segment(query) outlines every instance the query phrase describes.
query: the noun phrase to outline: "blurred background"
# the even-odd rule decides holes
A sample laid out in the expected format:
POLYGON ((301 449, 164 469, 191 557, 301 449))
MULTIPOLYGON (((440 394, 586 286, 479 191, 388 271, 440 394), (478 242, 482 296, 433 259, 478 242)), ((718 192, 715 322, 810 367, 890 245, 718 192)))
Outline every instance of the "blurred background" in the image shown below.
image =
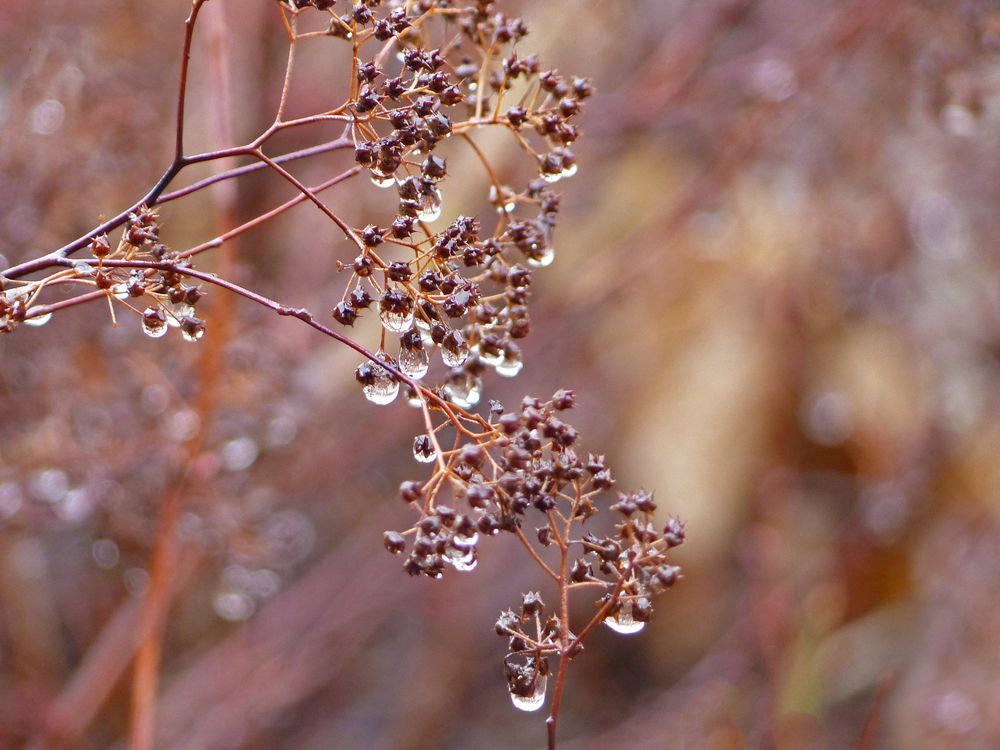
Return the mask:
MULTIPOLYGON (((637 637, 598 632, 571 669, 560 729, 566 748, 992 748, 1000 746, 1000 532, 1000 214, 1000 5, 986 0, 616 0, 503 3, 533 31, 522 46, 563 72, 591 76, 598 90, 580 124, 579 175, 558 185, 564 197, 555 264, 536 275, 532 333, 517 380, 487 380, 484 403, 573 388, 584 447, 607 454, 621 487, 654 489, 660 508, 688 521, 688 541, 676 557, 686 577, 658 602, 654 621, 637 637)), ((485 543, 476 573, 414 581, 381 548, 381 533, 411 520, 395 493, 401 480, 422 476, 409 451, 420 412, 367 404, 352 377, 358 356, 303 326, 212 291, 204 304, 209 333, 199 344, 145 338, 134 319, 114 328, 103 304, 66 310, 47 325, 0 338, 0 747, 121 747, 127 733, 130 664, 161 506, 180 496, 179 545, 161 669, 157 748, 541 748, 544 718, 512 709, 500 669, 505 643, 491 632, 496 615, 542 581, 512 539, 485 543)), ((154 182, 171 158, 174 87, 186 2, 7 0, 0 16, 0 268, 60 246, 131 203, 154 182)), ((271 122, 280 87, 286 45, 273 3, 217 0, 207 5, 194 50, 188 151, 246 141, 271 122)), ((327 314, 344 289, 334 261, 350 259, 334 226, 304 204, 200 263, 287 302, 327 314)), ((164 239, 176 249, 196 244, 291 197, 287 184, 261 173, 163 208, 164 239)), ((291 111, 307 114, 336 98, 344 63, 319 47, 303 54, 292 91, 291 111)), ((448 157, 455 196, 445 215, 484 210, 487 186, 475 157, 456 146, 448 157)), ((356 226, 391 217, 391 200, 367 182, 349 181, 326 196, 356 226)), ((295 164, 296 175, 318 182, 350 164, 342 152, 295 164)), ((502 173, 517 171, 517 144, 500 134, 481 143, 502 173)), ((282 138, 281 152, 337 136, 312 130, 282 138)))

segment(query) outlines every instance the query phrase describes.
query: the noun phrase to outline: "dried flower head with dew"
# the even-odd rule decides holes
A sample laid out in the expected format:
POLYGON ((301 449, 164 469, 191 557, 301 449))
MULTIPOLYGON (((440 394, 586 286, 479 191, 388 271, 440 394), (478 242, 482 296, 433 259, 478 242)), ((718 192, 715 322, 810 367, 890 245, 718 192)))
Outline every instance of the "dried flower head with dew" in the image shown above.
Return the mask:
POLYGON ((189 156, 183 145, 191 41, 205 0, 194 0, 185 30, 177 104, 174 158, 158 182, 132 206, 64 247, 7 269, 0 276, 0 333, 48 322, 53 315, 97 299, 106 302, 113 320, 134 315, 145 335, 159 339, 175 327, 186 342, 197 342, 207 334, 198 306, 209 286, 225 290, 304 323, 362 354, 355 376, 367 400, 385 406, 403 392, 422 415, 421 433, 414 442, 414 458, 431 465, 431 478, 403 483, 401 494, 417 515, 409 530, 384 534, 387 550, 404 556, 406 572, 440 579, 447 566, 463 572, 475 569, 481 539, 503 533, 515 535, 557 591, 557 605, 548 609, 539 593, 529 592, 517 608, 502 612, 495 630, 510 641, 504 667, 513 703, 528 711, 544 705, 550 658, 560 659, 549 722, 549 746, 553 746, 567 664, 601 621, 620 633, 638 632, 650 618, 653 598, 679 578, 666 553, 684 539, 683 525, 672 519, 661 529, 654 521, 655 504, 648 493, 620 494, 612 505, 600 499, 615 484, 602 456, 578 453, 578 432, 559 417, 575 403, 572 392, 561 390, 546 402, 528 397, 512 412, 492 401, 487 416, 471 411, 481 400, 485 374, 515 377, 524 363, 518 341, 530 333, 529 300, 533 273, 554 261, 553 235, 560 204, 552 185, 578 171, 571 147, 579 134, 575 121, 592 90, 590 81, 548 69, 520 46, 528 31, 523 19, 504 16, 495 2, 286 0, 274 4, 289 43, 287 72, 273 122, 250 143, 189 156), (197 257, 305 202, 311 202, 350 243, 351 252, 337 262, 345 281, 341 297, 330 304, 335 330, 305 309, 287 305, 196 266, 197 257), (177 250, 165 241, 156 207, 191 195, 218 182, 267 169, 296 188, 296 197, 201 244, 177 250), (297 47, 308 44, 337 44, 351 48, 342 103, 331 109, 294 117, 287 113, 297 47), (345 219, 319 196, 333 185, 364 177, 393 196, 382 215, 345 219), (450 157, 466 148, 482 168, 485 214, 456 216, 449 208, 450 157), (522 184, 504 184, 476 137, 484 129, 504 130, 519 148, 528 175, 522 184), (337 150, 352 155, 353 163, 317 185, 307 186, 282 165, 337 150), (333 123, 344 127, 339 138, 273 156, 264 151, 276 134, 333 123), (189 165, 243 158, 251 161, 167 193, 167 189, 189 165), (569 600, 574 593, 594 598, 594 615, 577 630, 570 629, 569 600), (583 529, 604 504, 619 518, 612 531, 600 535, 583 529), (377 341, 362 343, 346 333, 364 316, 378 317, 377 341))

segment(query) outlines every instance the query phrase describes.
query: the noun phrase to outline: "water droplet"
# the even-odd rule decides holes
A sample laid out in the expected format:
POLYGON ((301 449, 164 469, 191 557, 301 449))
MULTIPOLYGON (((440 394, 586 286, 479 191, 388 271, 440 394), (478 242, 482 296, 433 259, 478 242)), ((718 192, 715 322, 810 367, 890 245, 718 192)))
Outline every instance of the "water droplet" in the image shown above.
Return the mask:
POLYGON ((436 452, 433 446, 433 443, 427 435, 418 435, 414 440, 413 449, 413 453, 415 460, 421 463, 428 463, 433 462, 436 458, 436 452))
MULTIPOLYGON (((386 405, 395 400, 399 391, 399 381, 384 367, 380 364, 368 361, 359 366, 357 372, 358 379, 362 382, 364 395, 371 402, 380 405, 386 405)), ((385 361, 389 359, 384 352, 379 352, 377 356, 385 361)))
POLYGON ((429 356, 425 348, 415 349, 407 349, 405 348, 400 351, 399 362, 400 370, 407 376, 416 380, 422 378, 427 372, 429 368, 429 356))
POLYGON ((604 623, 611 629, 620 634, 636 634, 644 628, 645 623, 634 619, 632 610, 633 606, 631 601, 626 600, 621 602, 619 610, 612 616, 605 618, 604 623))
POLYGON ((479 358, 484 364, 495 367, 501 364, 504 359, 504 353, 501 351, 495 353, 479 350, 478 353, 479 358))
POLYGON ((478 404, 481 396, 481 383, 477 377, 465 372, 460 371, 451 377, 443 389, 446 396, 452 403, 464 409, 470 408, 478 404))
POLYGON ((475 548, 471 548, 466 554, 459 558, 449 559, 449 561, 457 571, 465 572, 474 570, 477 566, 478 560, 476 555, 475 548))
POLYGON ((498 375, 511 378, 519 374, 523 366, 523 360, 520 353, 509 352, 505 352, 502 362, 495 365, 495 370, 498 375))
POLYGON ((194 307, 184 302, 179 304, 169 304, 166 310, 167 313, 166 318, 167 325, 174 328, 179 327, 182 318, 194 315, 195 311, 194 307))
POLYGON ((129 296, 127 283, 120 282, 111 286, 111 291, 115 298, 122 300, 127 299, 129 296))
POLYGON ((183 339, 189 342, 194 343, 203 338, 205 331, 204 322, 199 318, 192 316, 188 316, 181 320, 181 331, 183 339))
POLYGON ((547 678, 546 676, 539 675, 535 678, 533 691, 526 695, 520 695, 516 694, 512 691, 510 694, 513 705, 517 708, 524 711, 531 712, 535 711, 541 708, 544 703, 546 690, 547 678))
MULTIPOLYGON (((25 325, 35 327, 39 327, 45 325, 52 317, 52 313, 46 313, 41 315, 36 315, 33 317, 26 317, 24 321, 25 325)), ((33 310, 37 310, 39 308, 30 308, 27 312, 27 316, 31 316, 33 310)))
POLYGON ((433 222, 440 216, 442 203, 440 190, 434 189, 431 191, 421 194, 417 211, 417 218, 422 221, 427 222, 433 222))
POLYGON ((376 170, 371 170, 371 181, 376 187, 384 189, 394 186, 396 182, 394 174, 386 174, 376 170))
POLYGON ((551 246, 547 246, 538 257, 530 257, 526 260, 528 265, 534 267, 547 267, 553 262, 555 255, 555 250, 551 246))
POLYGON ((403 288, 389 288, 383 294, 379 302, 379 314, 382 324, 386 330, 395 333, 403 333, 412 327, 414 319, 414 307, 413 300, 403 288))
POLYGON ((515 210, 516 206, 516 194, 507 186, 502 186, 499 192, 495 184, 490 186, 489 193, 489 201, 495 205, 498 213, 509 213, 515 210))
POLYGON ((423 406, 423 402, 416 390, 407 383, 405 393, 408 405, 414 408, 420 408, 423 406))
POLYGON ((562 178, 563 174, 562 172, 556 173, 550 173, 542 172, 541 175, 542 178, 545 182, 550 184, 558 182, 562 178))
POLYGON ((469 356, 470 352, 470 347, 464 340, 458 341, 449 337, 444 343, 441 350, 441 354, 442 360, 447 367, 452 368, 460 367, 465 363, 469 356))
POLYGON ((567 167, 560 173, 560 177, 564 178, 568 178, 573 176, 577 173, 578 169, 578 164, 574 163, 567 167))
POLYGON ((413 325, 414 314, 412 309, 408 312, 396 312, 380 309, 379 313, 381 321, 386 330, 396 333, 400 333, 409 329, 413 325))
POLYGON ((150 307, 145 310, 142 315, 142 328, 144 333, 148 336, 154 338, 162 337, 168 331, 167 317, 160 309, 150 307))
POLYGON ((480 539, 480 535, 477 531, 473 531, 473 533, 469 536, 464 536, 460 534, 456 534, 455 539, 460 542, 464 544, 471 545, 476 545, 480 539))
POLYGON ((73 269, 76 274, 80 276, 92 276, 95 272, 94 267, 87 263, 82 261, 74 263, 73 269))

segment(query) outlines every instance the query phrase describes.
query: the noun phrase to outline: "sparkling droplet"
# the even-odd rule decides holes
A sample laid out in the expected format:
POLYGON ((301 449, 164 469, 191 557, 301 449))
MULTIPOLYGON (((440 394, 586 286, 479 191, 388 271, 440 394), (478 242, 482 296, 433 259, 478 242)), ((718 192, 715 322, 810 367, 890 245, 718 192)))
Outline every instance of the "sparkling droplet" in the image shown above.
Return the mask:
POLYGON ((406 384, 405 393, 407 399, 407 403, 412 407, 416 408, 420 408, 423 406, 423 402, 416 390, 408 384, 406 384))
POLYGON ((465 572, 473 570, 477 567, 478 561, 474 547, 467 552, 467 553, 460 557, 448 560, 457 571, 465 572))
POLYGON ((538 257, 530 257, 526 260, 528 265, 534 267, 546 267, 552 264, 555 257, 555 249, 548 245, 538 257))
POLYGON ((204 321, 196 317, 188 315, 181 320, 181 331, 183 339, 189 342, 194 343, 202 339, 205 333, 205 328, 204 321))
POLYGON ((499 365, 503 362, 504 356, 503 352, 501 351, 494 353, 487 352, 480 349, 478 353, 479 358, 484 364, 495 367, 499 365))
POLYGON ((382 295, 379 301, 379 313, 382 324, 386 330, 395 333, 402 333, 412 328, 414 317, 414 307, 413 300, 405 290, 398 288, 388 288, 382 295))
POLYGON ((450 378, 443 388, 445 394, 450 401, 461 408, 468 409, 478 404, 481 396, 481 385, 478 378, 468 373, 459 372, 450 378))
POLYGON ((403 374, 416 380, 420 380, 423 376, 427 374, 427 370, 430 366, 430 358, 427 353, 427 349, 402 349, 399 353, 399 369, 403 371, 403 374))
POLYGON ((182 303, 178 304, 169 304, 167 311, 166 322, 169 327, 179 327, 181 319, 185 317, 193 316, 195 312, 195 308, 187 303, 182 303))
POLYGON ((479 533, 474 531, 471 536, 463 536, 457 533, 455 539, 467 545, 473 546, 477 544, 480 538, 479 533))
POLYGON ((413 325, 414 314, 412 308, 407 312, 396 312, 380 309, 379 313, 381 321, 386 330, 396 333, 400 333, 409 329, 413 325))
POLYGON ((502 361, 495 366, 495 370, 498 375, 511 378, 519 374, 523 366, 523 359, 519 353, 506 352, 502 361))
POLYGON ((440 217, 442 202, 440 190, 434 189, 426 193, 421 194, 417 214, 418 219, 425 222, 432 222, 440 217))
MULTIPOLYGON (((45 325, 52 317, 52 313, 46 313, 41 315, 37 315, 33 317, 26 317, 24 321, 25 326, 39 327, 45 325)), ((37 310, 39 308, 30 308, 27 312, 27 316, 31 316, 33 310, 37 310)))
POLYGON ((127 283, 120 282, 111 286, 111 291, 115 298, 122 300, 127 299, 129 296, 127 283))
MULTIPOLYGON (((379 405, 386 405, 395 400, 399 391, 399 382, 385 367, 375 362, 366 362, 358 367, 357 374, 358 380, 362 382, 364 395, 370 401, 379 405)), ((378 352, 378 358, 384 360, 390 359, 383 352, 378 352)))
POLYGON ((620 634, 636 634, 644 628, 645 623, 634 619, 633 614, 633 606, 631 601, 622 601, 619 610, 612 616, 605 618, 604 623, 613 630, 620 634))
POLYGON ((560 177, 564 178, 568 178, 573 176, 577 173, 578 169, 578 164, 574 163, 567 167, 560 173, 560 177))
POLYGON ((545 182, 550 184, 558 182, 562 178, 563 174, 562 172, 556 173, 550 173, 542 172, 541 175, 542 178, 545 182))
POLYGON ((509 213, 514 211, 516 207, 516 195, 508 186, 501 186, 501 190, 498 192, 496 185, 492 185, 489 190, 489 201, 495 205, 498 213, 509 213))
POLYGON ((535 678, 534 689, 529 695, 518 695, 513 692, 510 693, 512 702, 515 707, 523 711, 532 712, 541 708, 544 703, 546 690, 547 677, 540 675, 535 678))
POLYGON ((387 175, 377 170, 371 170, 371 181, 376 187, 384 189, 394 186, 396 183, 394 175, 392 173, 387 175))
POLYGON ((442 346, 441 353, 442 360, 447 367, 452 368, 461 367, 469 357, 470 349, 469 345, 464 341, 460 344, 447 346, 442 346))
POLYGON ((142 328, 144 333, 151 338, 159 338, 166 334, 168 328, 167 321, 167 317, 160 309, 150 307, 145 310, 142 315, 142 328))
POLYGON ((419 435, 414 439, 413 452, 415 460, 421 463, 428 463, 433 462, 436 458, 436 453, 433 446, 433 443, 427 435, 419 435))

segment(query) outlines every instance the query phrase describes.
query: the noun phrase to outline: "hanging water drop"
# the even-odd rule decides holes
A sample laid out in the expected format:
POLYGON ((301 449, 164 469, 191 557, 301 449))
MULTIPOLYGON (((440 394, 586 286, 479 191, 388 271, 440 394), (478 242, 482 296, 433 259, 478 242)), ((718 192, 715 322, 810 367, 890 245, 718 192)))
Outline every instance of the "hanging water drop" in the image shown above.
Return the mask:
MULTIPOLYGON (((370 401, 379 405, 385 405, 390 403, 397 397, 400 387, 399 382, 393 374, 378 362, 369 361, 361 364, 356 370, 356 379, 362 384, 364 396, 370 401)), ((392 361, 384 352, 380 351, 376 356, 383 361, 392 361)))
POLYGON ((24 321, 25 326, 39 327, 45 325, 52 317, 52 313, 48 313, 32 316, 32 311, 39 308, 30 308, 26 315, 32 317, 26 317, 24 321))
POLYGON ((432 222, 439 218, 441 213, 442 200, 440 191, 435 188, 421 194, 417 211, 417 218, 424 222, 432 222))
POLYGON ((400 353, 399 360, 399 366, 401 371, 409 377, 419 381, 427 372, 429 368, 429 356, 426 350, 422 347, 418 349, 409 349, 403 348, 400 353))
POLYGON ((481 361, 485 364, 494 367, 502 363, 504 356, 502 351, 496 352, 484 351, 481 347, 478 355, 481 361))
POLYGON ((386 174, 374 168, 371 172, 371 180, 374 185, 379 188, 384 189, 394 186, 396 182, 394 174, 386 174))
POLYGON ((544 705, 547 681, 547 676, 536 674, 529 690, 522 694, 517 687, 510 688, 510 694, 513 705, 520 710, 530 712, 536 711, 544 705))
POLYGON ((503 360, 495 366, 496 373, 501 376, 511 378, 519 374, 523 366, 523 359, 519 350, 513 350, 508 348, 504 353, 503 360))
POLYGON ((460 332, 456 331, 452 331, 444 340, 441 345, 442 347, 441 352, 442 360, 447 367, 452 368, 460 367, 465 363, 469 356, 470 352, 470 347, 460 332))
POLYGON ((516 194, 507 186, 501 186, 499 192, 496 185, 491 185, 489 192, 489 201, 496 206, 497 212, 501 214, 513 212, 516 207, 516 194))
POLYGON ((413 449, 413 453, 415 460, 421 463, 429 463, 434 461, 436 457, 436 452, 433 445, 433 441, 426 435, 419 435, 414 440, 413 449))
POLYGON ((166 318, 167 325, 175 328, 180 326, 183 318, 194 315, 195 311, 194 307, 186 303, 180 303, 178 304, 169 304, 166 310, 167 313, 166 318))
POLYGON ((552 264, 555 257, 555 249, 547 245, 538 257, 532 256, 527 259, 527 265, 534 267, 546 267, 552 264))
POLYGON ((180 325, 182 336, 186 341, 194 343, 198 341, 204 336, 205 330, 205 326, 204 321, 199 318, 190 315, 185 317, 180 321, 180 325))
POLYGON ((481 395, 481 383, 477 377, 463 371, 459 371, 451 376, 443 388, 445 394, 450 401, 461 408, 468 409, 479 403, 481 395))
POLYGON ((452 559, 450 562, 457 571, 465 572, 474 570, 477 566, 478 560, 476 555, 475 548, 471 548, 465 555, 460 558, 452 559))
POLYGON ((620 634, 636 634, 644 628, 645 623, 637 620, 633 617, 633 603, 629 600, 620 602, 619 610, 609 617, 605 618, 604 623, 611 629, 620 634))
POLYGON ((408 405, 414 408, 421 408, 423 405, 423 400, 415 388, 411 384, 406 384, 404 392, 407 400, 408 405))
POLYGON ((167 318, 163 312, 158 308, 148 307, 142 314, 142 327, 144 334, 152 338, 159 338, 166 334, 168 329, 167 318))
POLYGON ((401 333, 411 328, 414 318, 414 304, 412 299, 405 291, 395 288, 390 288, 383 293, 379 302, 379 313, 381 321, 386 330, 396 333, 401 333))

